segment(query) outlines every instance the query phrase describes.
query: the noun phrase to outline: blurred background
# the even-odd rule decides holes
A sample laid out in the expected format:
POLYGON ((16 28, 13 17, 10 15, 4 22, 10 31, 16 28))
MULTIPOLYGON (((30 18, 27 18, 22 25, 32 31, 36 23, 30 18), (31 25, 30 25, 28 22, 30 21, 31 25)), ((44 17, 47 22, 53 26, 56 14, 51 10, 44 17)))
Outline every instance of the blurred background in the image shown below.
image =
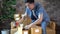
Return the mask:
MULTIPOLYGON (((0 30, 5 28, 10 29, 11 26, 10 25, 11 21, 15 20, 14 19, 14 14, 17 13, 21 14, 24 13, 25 9, 23 8, 25 8, 24 3, 25 5, 24 0, 0 0, 0 30), (2 26, 2 27, 1 28, 1 26, 2 26)), ((60 34, 60 30, 59 32, 60 28, 60 0, 35 0, 35 2, 40 2, 43 6, 47 12, 50 17, 50 18, 53 22, 54 20, 56 24, 56 30, 57 32, 55 33, 60 34)))

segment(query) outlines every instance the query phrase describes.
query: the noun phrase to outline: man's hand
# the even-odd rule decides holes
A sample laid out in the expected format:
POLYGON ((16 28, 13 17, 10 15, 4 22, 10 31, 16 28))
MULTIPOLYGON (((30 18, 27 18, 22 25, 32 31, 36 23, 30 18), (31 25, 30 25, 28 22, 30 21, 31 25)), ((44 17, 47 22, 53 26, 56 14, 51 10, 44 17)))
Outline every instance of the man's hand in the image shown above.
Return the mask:
POLYGON ((33 25, 29 24, 31 25, 27 25, 23 28, 28 29, 33 25))
POLYGON ((31 27, 28 25, 27 25, 23 28, 28 29, 31 27))

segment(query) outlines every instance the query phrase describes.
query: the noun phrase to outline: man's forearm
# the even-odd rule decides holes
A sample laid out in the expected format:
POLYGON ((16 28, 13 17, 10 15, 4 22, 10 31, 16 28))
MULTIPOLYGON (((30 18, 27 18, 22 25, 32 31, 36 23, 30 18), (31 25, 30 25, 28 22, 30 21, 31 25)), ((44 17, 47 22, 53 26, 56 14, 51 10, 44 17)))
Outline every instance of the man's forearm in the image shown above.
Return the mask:
POLYGON ((43 18, 43 14, 39 17, 41 18, 38 18, 34 23, 33 21, 32 25, 40 24, 42 22, 43 18))
POLYGON ((36 21, 31 24, 33 25, 40 24, 42 21, 43 20, 37 19, 36 21))

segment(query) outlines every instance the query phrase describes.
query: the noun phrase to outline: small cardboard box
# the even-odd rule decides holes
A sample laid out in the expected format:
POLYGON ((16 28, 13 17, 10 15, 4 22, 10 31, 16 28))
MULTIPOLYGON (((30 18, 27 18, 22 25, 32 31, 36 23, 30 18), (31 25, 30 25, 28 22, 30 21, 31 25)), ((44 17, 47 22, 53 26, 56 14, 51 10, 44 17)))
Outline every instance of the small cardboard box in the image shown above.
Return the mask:
POLYGON ((24 30, 23 29, 22 34, 28 34, 28 30, 24 30))
POLYGON ((32 27, 31 30, 30 34, 42 34, 42 28, 40 27, 32 27))

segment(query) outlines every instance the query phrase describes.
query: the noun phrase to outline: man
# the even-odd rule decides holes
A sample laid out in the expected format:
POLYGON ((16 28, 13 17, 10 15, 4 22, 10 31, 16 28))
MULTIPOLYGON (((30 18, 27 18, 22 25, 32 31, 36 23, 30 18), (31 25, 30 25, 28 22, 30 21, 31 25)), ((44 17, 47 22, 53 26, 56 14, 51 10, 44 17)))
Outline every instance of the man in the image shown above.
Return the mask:
MULTIPOLYGON (((26 3, 26 9, 25 16, 27 15, 32 19, 32 23, 26 26, 27 27, 24 27, 29 29, 32 25, 41 24, 41 26, 43 30, 43 34, 46 34, 46 28, 47 24, 50 20, 50 19, 46 12, 42 6, 41 4, 33 2, 35 1, 33 0, 27 0, 26 3)), ((19 21, 22 22, 24 18, 24 17, 21 17, 23 18, 19 21)))

